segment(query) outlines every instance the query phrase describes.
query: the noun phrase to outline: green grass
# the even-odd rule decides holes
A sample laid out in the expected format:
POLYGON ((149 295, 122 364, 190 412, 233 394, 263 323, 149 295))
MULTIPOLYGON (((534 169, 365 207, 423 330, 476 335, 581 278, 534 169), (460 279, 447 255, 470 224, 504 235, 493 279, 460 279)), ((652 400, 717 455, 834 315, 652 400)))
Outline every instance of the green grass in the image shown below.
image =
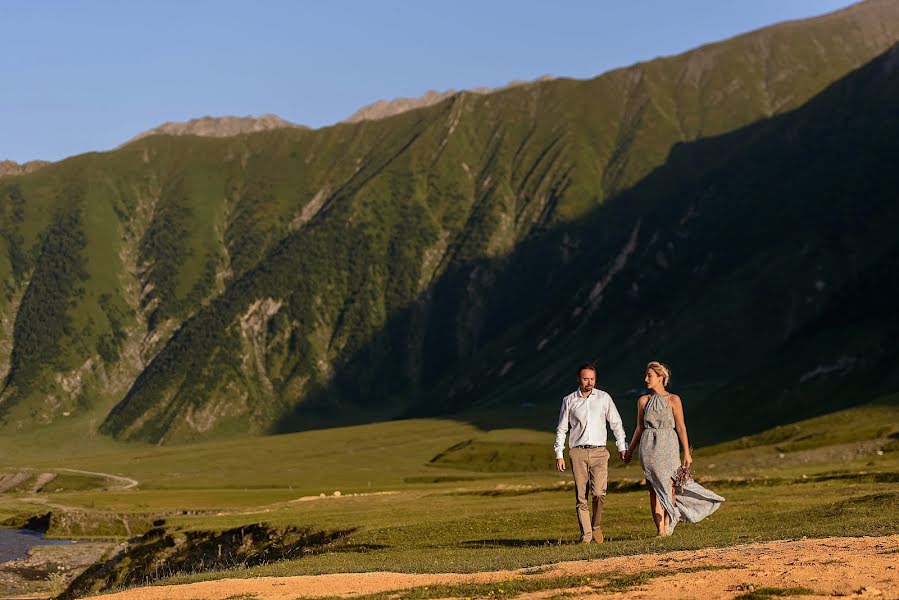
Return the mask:
MULTIPOLYGON (((232 440, 162 447, 140 444, 121 444, 104 437, 76 435, 78 424, 64 422, 15 436, 3 436, 0 447, 8 467, 29 467, 36 470, 66 467, 133 477, 141 482, 140 490, 179 489, 196 490, 230 488, 236 493, 245 489, 280 488, 288 494, 291 488, 297 496, 333 492, 360 492, 402 485, 405 477, 459 477, 459 470, 423 467, 435 454, 458 441, 479 434, 475 427, 454 421, 436 419, 403 421, 265 437, 242 437, 232 440)), ((533 437, 534 433, 510 431, 503 435, 533 437)))
POLYGON ((494 472, 506 472, 545 471, 555 469, 554 465, 546 460, 546 444, 522 442, 494 442, 471 440, 465 440, 443 451, 430 460, 429 465, 464 469, 471 471, 494 472))
MULTIPOLYGON (((734 600, 766 600, 771 598, 780 597, 804 595, 811 595, 815 593, 812 589, 802 587, 782 588, 774 587, 760 587, 736 596, 734 600)), ((743 586, 748 588, 753 586, 743 586)))
MULTIPOLYGON (((728 451, 765 446, 772 446, 779 452, 788 453, 865 440, 888 438, 899 431, 899 394, 895 394, 866 405, 838 411, 822 416, 772 428, 755 435, 743 437, 704 449, 703 455, 710 456, 728 451)), ((885 440, 883 445, 887 446, 891 443, 885 440)))

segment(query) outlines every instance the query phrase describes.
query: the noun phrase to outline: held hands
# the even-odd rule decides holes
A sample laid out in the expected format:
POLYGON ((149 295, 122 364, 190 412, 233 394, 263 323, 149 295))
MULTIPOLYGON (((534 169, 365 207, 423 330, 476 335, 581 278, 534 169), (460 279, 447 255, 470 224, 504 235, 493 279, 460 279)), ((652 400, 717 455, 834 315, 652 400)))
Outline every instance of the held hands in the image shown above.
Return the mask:
POLYGON ((625 463, 629 463, 631 461, 632 457, 632 452, 629 448, 627 451, 621 453, 621 457, 622 459, 625 463))
POLYGON ((619 456, 622 461, 626 463, 629 461, 628 452, 626 451, 619 451, 619 456))
POLYGON ((565 462, 564 458, 560 458, 556 459, 556 466, 558 471, 563 472, 565 471, 565 462))

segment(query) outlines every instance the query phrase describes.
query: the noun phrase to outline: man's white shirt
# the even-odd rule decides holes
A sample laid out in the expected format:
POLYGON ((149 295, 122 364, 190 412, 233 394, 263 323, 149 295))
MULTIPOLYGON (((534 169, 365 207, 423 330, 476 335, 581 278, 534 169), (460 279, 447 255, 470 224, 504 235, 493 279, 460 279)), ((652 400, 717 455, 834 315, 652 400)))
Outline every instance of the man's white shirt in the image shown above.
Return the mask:
POLYGON ((569 434, 569 448, 583 445, 606 446, 607 438, 606 421, 613 431, 619 453, 628 450, 621 418, 610 395, 604 391, 594 388, 587 397, 582 396, 580 389, 563 398, 554 447, 556 458, 563 458, 563 454, 566 434, 569 434))

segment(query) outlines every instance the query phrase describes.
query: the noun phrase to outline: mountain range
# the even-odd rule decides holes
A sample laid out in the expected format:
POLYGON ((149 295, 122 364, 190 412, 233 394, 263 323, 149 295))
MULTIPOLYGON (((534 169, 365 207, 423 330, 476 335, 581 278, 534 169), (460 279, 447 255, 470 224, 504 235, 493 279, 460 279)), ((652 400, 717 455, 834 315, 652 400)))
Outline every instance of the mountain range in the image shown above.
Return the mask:
POLYGON ((870 400, 898 388, 894 275, 898 258, 895 160, 899 73, 899 4, 869 0, 829 15, 776 25, 678 55, 618 69, 587 81, 554 78, 483 94, 462 92, 394 115, 318 129, 283 127, 225 137, 148 135, 108 153, 90 153, 0 179, 0 360, 4 371, 0 410, 9 431, 83 416, 87 427, 122 440, 171 443, 239 433, 259 434, 418 415, 455 415, 490 427, 548 423, 561 395, 574 386, 572 367, 585 358, 597 359, 600 383, 625 402, 639 388, 646 360, 669 362, 701 439, 719 439, 870 400))
MULTIPOLYGON (((206 116, 181 122, 177 121, 167 122, 138 134, 129 140, 124 145, 152 135, 185 135, 205 137, 227 137, 275 129, 305 127, 272 114, 265 114, 258 117, 250 116, 206 116)), ((398 98, 391 100, 380 100, 364 106, 356 111, 344 121, 349 123, 367 120, 376 120, 431 105, 461 92, 451 89, 441 92, 430 90, 418 98, 398 98)), ((0 164, 0 176, 30 173, 51 163, 47 161, 36 160, 21 164, 8 160, 2 160, 0 164)), ((514 81, 500 88, 479 87, 465 90, 467 93, 486 94, 534 82, 514 81)), ((535 81, 547 81, 553 79, 549 76, 545 76, 535 81)))

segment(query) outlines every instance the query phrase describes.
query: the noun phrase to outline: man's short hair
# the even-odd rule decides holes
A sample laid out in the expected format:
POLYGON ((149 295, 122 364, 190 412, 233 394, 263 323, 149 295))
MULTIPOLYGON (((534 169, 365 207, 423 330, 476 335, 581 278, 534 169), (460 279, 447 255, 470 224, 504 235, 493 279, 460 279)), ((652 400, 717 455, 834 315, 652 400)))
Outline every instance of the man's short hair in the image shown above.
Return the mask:
POLYGON ((595 366, 593 362, 584 362, 578 367, 577 374, 580 378, 580 373, 584 370, 592 370, 596 375, 596 370, 595 366))

